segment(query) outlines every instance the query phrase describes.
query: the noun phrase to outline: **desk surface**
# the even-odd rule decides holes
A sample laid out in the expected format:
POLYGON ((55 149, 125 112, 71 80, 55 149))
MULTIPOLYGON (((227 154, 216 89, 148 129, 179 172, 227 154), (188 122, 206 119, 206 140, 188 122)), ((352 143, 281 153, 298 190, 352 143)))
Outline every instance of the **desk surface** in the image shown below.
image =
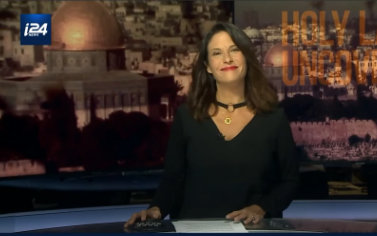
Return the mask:
MULTIPOLYGON (((246 228, 251 232, 277 232, 275 231, 284 232, 332 232, 337 233, 341 232, 344 233, 348 232, 357 233, 361 232, 365 233, 370 232, 377 232, 377 221, 366 221, 344 220, 336 220, 330 219, 326 220, 312 219, 264 219, 259 224, 253 225, 247 225, 246 228)), ((124 222, 111 222, 113 223, 92 224, 73 226, 58 227, 38 230, 28 231, 26 232, 39 233, 121 233, 125 232, 123 228, 124 222)))
MULTIPOLYGON (((112 206, 81 208, 53 210, 6 214, 0 215, 0 233, 9 233, 48 229, 49 230, 66 230, 70 232, 92 230, 96 232, 122 232, 122 222, 130 218, 133 213, 145 209, 148 205, 123 205, 119 206, 112 206), (116 227, 118 221, 119 228, 116 227)), ((322 231, 337 232, 344 230, 350 232, 365 230, 373 231, 374 223, 372 222, 377 222, 377 200, 295 200, 284 212, 284 220, 293 221, 297 230, 306 229, 316 231, 323 223, 322 231), (362 221, 368 223, 365 227, 361 225, 362 221), (354 228, 348 229, 348 227, 357 227, 361 229, 354 228), (351 224, 347 223, 355 222, 351 224)))

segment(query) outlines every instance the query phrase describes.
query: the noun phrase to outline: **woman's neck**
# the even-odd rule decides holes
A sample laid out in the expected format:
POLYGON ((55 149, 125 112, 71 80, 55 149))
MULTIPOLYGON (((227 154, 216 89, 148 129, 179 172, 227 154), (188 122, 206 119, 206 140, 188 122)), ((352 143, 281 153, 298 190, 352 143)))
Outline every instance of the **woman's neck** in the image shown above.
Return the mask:
POLYGON ((220 84, 217 84, 217 88, 216 97, 217 101, 218 101, 225 104, 235 104, 240 103, 245 101, 244 90, 244 86, 236 85, 232 86, 228 84, 224 85, 220 84))

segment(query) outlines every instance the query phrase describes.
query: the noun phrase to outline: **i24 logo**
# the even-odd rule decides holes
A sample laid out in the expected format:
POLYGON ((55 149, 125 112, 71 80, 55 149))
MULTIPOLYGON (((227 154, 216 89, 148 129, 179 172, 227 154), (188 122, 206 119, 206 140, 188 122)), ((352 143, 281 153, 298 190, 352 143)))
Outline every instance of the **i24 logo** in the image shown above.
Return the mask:
POLYGON ((20 41, 21 45, 51 45, 51 14, 21 14, 20 23, 20 41))
POLYGON ((47 28, 48 24, 46 23, 45 23, 40 26, 40 24, 36 23, 26 23, 25 29, 24 32, 24 36, 34 37, 35 36, 39 36, 39 34, 47 35, 46 34, 48 33, 47 28))

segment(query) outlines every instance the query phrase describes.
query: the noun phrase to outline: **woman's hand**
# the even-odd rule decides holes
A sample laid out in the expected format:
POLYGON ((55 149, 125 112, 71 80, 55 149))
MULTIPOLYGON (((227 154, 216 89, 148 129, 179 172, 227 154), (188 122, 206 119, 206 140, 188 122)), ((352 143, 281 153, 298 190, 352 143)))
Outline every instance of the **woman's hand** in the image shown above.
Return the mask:
POLYGON ((260 206, 256 205, 251 205, 240 210, 234 211, 226 215, 226 219, 230 219, 234 221, 238 222, 242 220, 244 224, 249 224, 250 222, 254 222, 252 223, 257 224, 260 220, 264 218, 265 212, 260 206))
POLYGON ((128 226, 133 224, 138 220, 144 221, 148 218, 155 219, 160 219, 161 217, 161 215, 160 208, 155 206, 145 210, 143 210, 139 212, 134 213, 130 218, 124 225, 124 227, 128 227, 128 226))

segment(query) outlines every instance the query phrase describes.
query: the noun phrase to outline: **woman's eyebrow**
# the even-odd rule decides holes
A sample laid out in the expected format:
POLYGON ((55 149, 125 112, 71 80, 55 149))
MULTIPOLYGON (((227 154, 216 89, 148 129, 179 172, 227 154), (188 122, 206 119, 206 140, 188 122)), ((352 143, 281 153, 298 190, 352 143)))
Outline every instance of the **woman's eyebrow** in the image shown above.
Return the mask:
MULTIPOLYGON (((221 48, 210 48, 209 51, 216 50, 221 50, 221 48)), ((231 45, 227 48, 231 48, 236 47, 238 48, 238 46, 234 44, 232 45, 231 45)))

